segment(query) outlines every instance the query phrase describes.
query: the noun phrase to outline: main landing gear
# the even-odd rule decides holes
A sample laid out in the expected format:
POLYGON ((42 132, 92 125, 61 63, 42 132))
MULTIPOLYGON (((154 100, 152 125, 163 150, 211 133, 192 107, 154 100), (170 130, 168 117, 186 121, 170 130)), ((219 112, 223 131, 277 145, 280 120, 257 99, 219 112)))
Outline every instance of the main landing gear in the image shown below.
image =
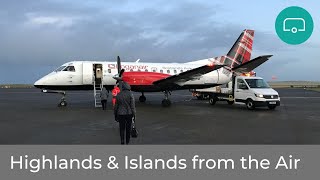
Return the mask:
MULTIPOLYGON (((169 98, 169 95, 171 95, 171 92, 169 91, 163 91, 165 96, 165 97, 162 101, 162 106, 165 107, 169 107, 171 104, 171 102, 169 98)), ((142 94, 139 98, 139 102, 140 102, 144 103, 146 100, 146 98, 143 92, 142 93, 142 94)))
POLYGON ((143 91, 142 94, 139 98, 139 101, 143 103, 144 102, 146 101, 146 96, 145 98, 143 91))
POLYGON ((168 96, 172 94, 168 91, 164 91, 165 99, 162 100, 162 106, 165 107, 169 107, 171 104, 171 102, 168 96))

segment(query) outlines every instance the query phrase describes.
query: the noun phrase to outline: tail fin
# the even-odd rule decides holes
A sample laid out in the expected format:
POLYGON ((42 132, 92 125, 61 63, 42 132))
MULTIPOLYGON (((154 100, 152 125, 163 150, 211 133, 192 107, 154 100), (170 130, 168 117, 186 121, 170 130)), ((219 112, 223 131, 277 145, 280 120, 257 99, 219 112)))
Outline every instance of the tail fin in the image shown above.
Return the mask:
POLYGON ((239 37, 227 54, 226 56, 223 56, 215 59, 219 60, 222 63, 230 67, 230 68, 234 68, 240 65, 249 61, 250 61, 252 49, 253 42, 254 36, 254 30, 244 30, 239 37))

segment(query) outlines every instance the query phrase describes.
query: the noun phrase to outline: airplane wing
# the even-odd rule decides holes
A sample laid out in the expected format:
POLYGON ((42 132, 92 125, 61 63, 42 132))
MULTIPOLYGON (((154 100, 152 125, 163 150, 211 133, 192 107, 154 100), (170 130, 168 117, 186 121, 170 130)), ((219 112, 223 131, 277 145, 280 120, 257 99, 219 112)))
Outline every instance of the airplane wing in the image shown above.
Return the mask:
POLYGON ((260 56, 247 62, 236 67, 231 70, 235 71, 237 73, 244 73, 249 72, 253 70, 265 62, 271 57, 273 56, 271 55, 263 55, 265 56, 260 56))
POLYGON ((167 86, 173 84, 177 84, 179 85, 184 83, 190 80, 198 79, 201 76, 205 74, 218 69, 226 65, 216 65, 212 64, 214 65, 206 65, 193 69, 186 71, 176 75, 170 76, 166 78, 153 82, 154 85, 163 86, 167 86))

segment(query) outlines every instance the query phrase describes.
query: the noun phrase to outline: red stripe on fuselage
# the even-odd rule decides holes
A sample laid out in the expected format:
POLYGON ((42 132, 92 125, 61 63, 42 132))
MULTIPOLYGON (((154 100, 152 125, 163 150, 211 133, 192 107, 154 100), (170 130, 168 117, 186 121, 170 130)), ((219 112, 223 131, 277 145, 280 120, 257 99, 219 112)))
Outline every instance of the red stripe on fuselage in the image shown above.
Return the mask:
POLYGON ((153 85, 153 82, 159 80, 166 78, 172 75, 160 73, 154 72, 124 72, 122 76, 123 81, 124 81, 131 85, 153 85))

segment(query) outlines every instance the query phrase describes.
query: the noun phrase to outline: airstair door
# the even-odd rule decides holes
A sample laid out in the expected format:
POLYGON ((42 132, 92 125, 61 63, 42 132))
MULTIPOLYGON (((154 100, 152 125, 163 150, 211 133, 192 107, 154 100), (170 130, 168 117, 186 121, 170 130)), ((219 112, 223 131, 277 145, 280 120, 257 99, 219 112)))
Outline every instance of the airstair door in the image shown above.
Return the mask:
POLYGON ((84 62, 83 65, 83 84, 86 85, 92 85, 93 83, 94 76, 93 71, 93 64, 90 62, 84 62))

